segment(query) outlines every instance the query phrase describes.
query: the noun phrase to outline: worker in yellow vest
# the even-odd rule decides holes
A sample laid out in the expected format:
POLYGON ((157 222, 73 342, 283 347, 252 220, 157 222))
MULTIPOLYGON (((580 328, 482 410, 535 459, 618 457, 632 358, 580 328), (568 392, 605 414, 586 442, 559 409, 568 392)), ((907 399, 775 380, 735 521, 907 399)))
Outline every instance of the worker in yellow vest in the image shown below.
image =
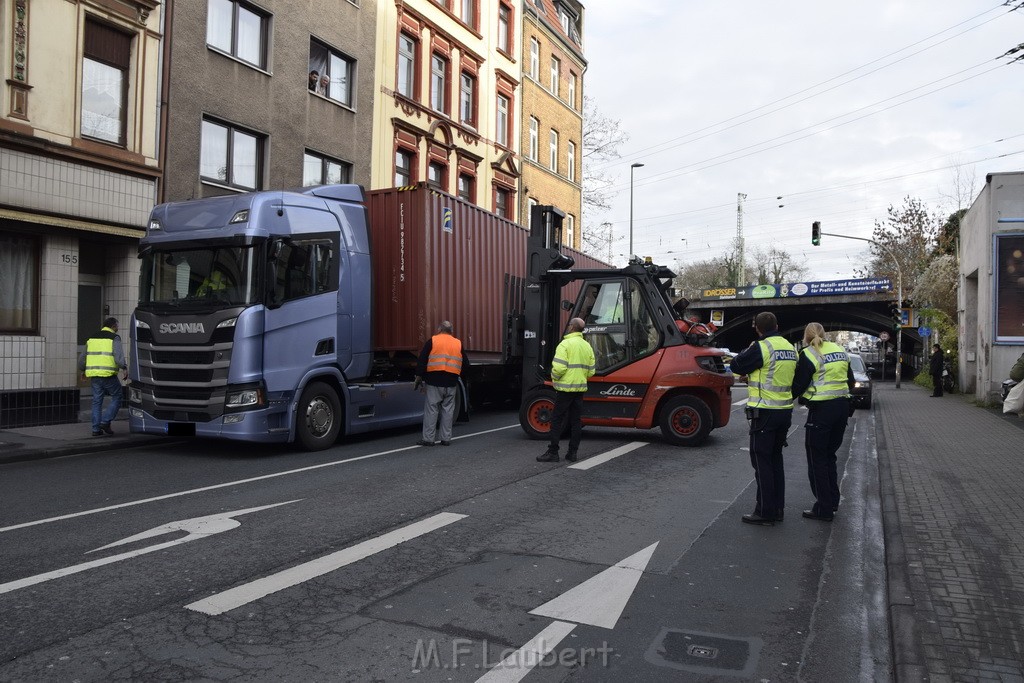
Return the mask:
POLYGON ((747 381, 748 397, 745 411, 749 424, 750 441, 749 450, 757 487, 756 505, 753 513, 741 517, 744 523, 770 526, 784 519, 785 477, 782 451, 792 419, 793 398, 791 393, 797 358, 793 345, 779 334, 777 317, 772 312, 762 311, 754 317, 754 329, 759 338, 731 361, 731 371, 747 381))
POLYGON ((846 351, 839 345, 825 339, 823 326, 815 321, 805 327, 803 341, 806 346, 800 354, 793 383, 793 395, 808 406, 808 415, 805 427, 805 440, 810 486, 816 501, 812 509, 802 511, 805 518, 831 522, 839 506, 840 494, 837 475, 837 453, 842 444, 851 409, 850 393, 855 382, 846 351))
POLYGON ((110 423, 116 417, 121 405, 123 392, 118 372, 127 369, 122 343, 118 333, 118 320, 111 316, 104 320, 102 329, 86 341, 84 354, 79 358, 79 368, 83 377, 91 380, 92 394, 92 436, 100 436, 114 434, 110 423), (104 396, 111 396, 111 402, 103 412, 104 396))
POLYGON ((558 462, 560 438, 567 422, 570 435, 566 459, 571 462, 577 461, 582 432, 583 399, 587 391, 589 378, 595 374, 596 366, 594 350, 582 335, 586 323, 580 318, 573 318, 568 323, 567 332, 556 348, 551 365, 552 386, 555 391, 555 400, 547 450, 535 459, 539 462, 558 462))
POLYGON ((469 365, 461 341, 453 336, 453 327, 451 321, 444 321, 437 327, 437 333, 426 342, 418 359, 415 389, 419 388, 421 384, 426 383, 426 401, 424 411, 422 435, 419 445, 431 447, 435 445, 435 438, 439 437, 442 446, 449 446, 452 438, 458 381, 463 369, 469 365))

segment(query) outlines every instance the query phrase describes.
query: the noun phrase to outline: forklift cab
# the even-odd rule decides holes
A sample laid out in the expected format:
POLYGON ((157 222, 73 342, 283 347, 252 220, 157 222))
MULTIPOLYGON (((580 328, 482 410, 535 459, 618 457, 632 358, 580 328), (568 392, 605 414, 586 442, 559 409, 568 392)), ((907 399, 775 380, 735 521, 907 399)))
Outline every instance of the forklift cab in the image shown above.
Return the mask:
POLYGON ((574 316, 583 319, 587 325, 582 334, 594 349, 597 375, 604 375, 656 351, 661 346, 661 336, 650 313, 650 308, 644 299, 643 293, 636 281, 628 278, 587 280, 583 285, 574 316))

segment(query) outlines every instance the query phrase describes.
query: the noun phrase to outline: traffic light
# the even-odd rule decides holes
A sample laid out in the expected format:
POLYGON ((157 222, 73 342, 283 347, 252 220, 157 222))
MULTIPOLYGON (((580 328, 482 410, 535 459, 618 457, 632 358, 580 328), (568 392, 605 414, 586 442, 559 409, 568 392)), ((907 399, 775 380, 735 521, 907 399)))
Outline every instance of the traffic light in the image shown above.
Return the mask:
POLYGON ((902 309, 899 302, 894 301, 889 304, 890 313, 892 320, 892 328, 895 330, 899 329, 902 325, 903 319, 902 309))
POLYGON ((821 237, 821 223, 818 221, 814 221, 812 224, 812 245, 816 246, 820 245, 821 237))

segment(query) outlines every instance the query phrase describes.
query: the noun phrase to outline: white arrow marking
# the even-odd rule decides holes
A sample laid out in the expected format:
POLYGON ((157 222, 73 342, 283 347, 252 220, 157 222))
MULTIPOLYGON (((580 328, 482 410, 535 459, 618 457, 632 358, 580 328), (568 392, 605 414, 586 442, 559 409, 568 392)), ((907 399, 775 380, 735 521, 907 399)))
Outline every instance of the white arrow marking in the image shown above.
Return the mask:
POLYGON ((598 455, 584 460, 569 466, 568 468, 580 470, 586 470, 597 466, 648 444, 645 442, 633 442, 598 455))
POLYGON ((656 542, 550 601, 531 611, 530 614, 612 629, 615 625, 658 545, 656 542))
POLYGON ((556 621, 521 648, 504 659, 479 679, 477 683, 518 683, 538 664, 575 628, 575 624, 556 621))
POLYGON ((11 592, 19 589, 82 572, 87 570, 158 551, 236 528, 241 525, 233 517, 260 511, 283 505, 290 504, 298 501, 285 502, 173 522, 127 538, 89 552, 96 552, 109 548, 177 531, 187 531, 188 535, 174 540, 77 565, 6 583, 0 584, 0 594, 11 592))
POLYGON ((463 519, 466 515, 451 513, 441 513, 350 547, 246 584, 225 591, 187 605, 185 608, 211 615, 218 615, 277 592, 320 576, 395 546, 399 544, 463 519))

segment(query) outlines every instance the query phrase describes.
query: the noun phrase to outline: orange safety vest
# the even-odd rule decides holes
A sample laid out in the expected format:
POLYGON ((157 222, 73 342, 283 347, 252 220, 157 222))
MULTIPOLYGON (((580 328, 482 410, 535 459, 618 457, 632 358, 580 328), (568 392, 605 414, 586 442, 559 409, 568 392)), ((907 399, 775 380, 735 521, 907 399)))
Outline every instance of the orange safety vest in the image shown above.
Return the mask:
POLYGON ((431 350, 427 360, 426 372, 436 372, 440 371, 452 373, 457 376, 461 374, 462 364, 462 342, 450 334, 441 333, 433 336, 431 350))

